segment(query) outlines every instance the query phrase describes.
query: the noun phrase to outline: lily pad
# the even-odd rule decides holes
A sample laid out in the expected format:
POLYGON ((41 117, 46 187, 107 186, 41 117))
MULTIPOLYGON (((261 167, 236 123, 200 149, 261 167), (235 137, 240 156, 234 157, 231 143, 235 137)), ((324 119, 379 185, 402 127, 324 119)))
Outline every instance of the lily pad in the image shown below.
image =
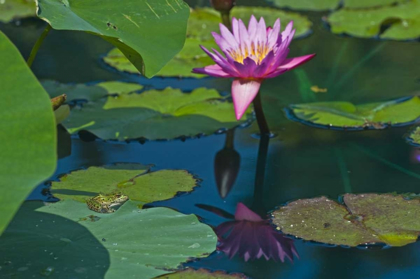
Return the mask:
POLYGON ((139 210, 134 202, 128 201, 113 214, 92 215, 92 211, 88 210, 86 206, 76 201, 67 200, 44 206, 39 202, 26 202, 0 239, 0 260, 3 264, 0 273, 23 278, 28 278, 34 275, 44 276, 80 278, 128 278, 136 274, 141 274, 141 278, 151 278, 168 273, 167 269, 175 269, 182 263, 192 258, 203 257, 215 250, 217 238, 210 227, 199 222, 195 215, 185 215, 167 208, 155 208, 144 210, 139 210))
POLYGON ((34 0, 2 0, 0 3, 0 22, 9 22, 13 20, 28 17, 35 16, 36 10, 36 6, 34 0))
POLYGON ((389 5, 399 3, 407 2, 407 0, 343 0, 345 1, 339 0, 268 0, 271 2, 277 7, 284 8, 288 8, 296 10, 307 10, 314 11, 333 10, 339 7, 340 3, 343 1, 344 7, 353 9, 358 8, 364 8, 377 7, 389 5))
MULTIPOLYGON (((214 63, 208 55, 203 52, 199 45, 203 45, 208 48, 214 48, 218 46, 212 41, 205 42, 192 38, 187 38, 184 47, 163 69, 159 71, 158 76, 194 77, 199 78, 206 77, 203 75, 191 73, 193 68, 204 67, 214 63)), ((119 49, 115 48, 110 51, 103 59, 106 64, 120 71, 134 74, 139 72, 134 66, 124 55, 119 49)))
POLYGON ((210 271, 202 268, 197 270, 196 270, 189 268, 187 269, 178 271, 174 273, 168 274, 163 275, 156 278, 157 279, 245 279, 249 277, 244 276, 246 275, 236 273, 234 274, 227 274, 226 272, 222 271, 210 271))
POLYGON ((2 99, 0 103, 0 142, 0 152, 2 160, 0 164, 0 212, 0 234, 5 228, 21 204, 30 193, 34 187, 53 174, 56 166, 56 128, 52 106, 49 97, 27 65, 19 51, 4 34, 0 31, 0 51, 1 55, 0 64, 2 71, 0 78, 0 94, 2 99))
MULTIPOLYGON (((218 48, 211 34, 212 31, 219 32, 219 25, 221 21, 220 14, 213 9, 205 8, 191 10, 191 15, 188 22, 187 37, 183 48, 158 74, 159 76, 176 77, 188 77, 201 78, 206 76, 195 74, 191 72, 193 68, 204 67, 215 63, 202 50, 198 45, 202 45, 209 49, 214 48, 218 48)), ((309 33, 312 23, 304 16, 294 13, 286 12, 271 8, 249 7, 235 7, 232 11, 232 16, 243 19, 247 23, 253 13, 257 17, 263 16, 268 24, 273 24, 277 18, 281 18, 282 24, 286 24, 293 19, 294 25, 297 30, 295 36, 300 37, 309 33)), ((139 73, 136 69, 120 50, 113 49, 103 58, 104 62, 117 70, 130 73, 139 73)))
POLYGON ((229 129, 245 122, 245 116, 239 123, 235 118, 232 104, 223 100, 217 91, 201 88, 189 93, 184 93, 179 90, 168 88, 162 91, 151 90, 138 94, 126 94, 86 104, 82 107, 77 107, 73 109, 69 118, 63 124, 71 134, 84 130, 89 132, 104 140, 116 139, 122 141, 130 139, 146 138, 150 140, 163 139, 172 139, 182 137, 192 137, 201 134, 211 134, 223 128, 229 129))
POLYGON ((193 190, 197 185, 197 180, 185 170, 162 170, 154 172, 149 172, 151 166, 146 166, 139 164, 117 164, 103 167, 91 167, 85 170, 78 170, 71 173, 60 178, 59 182, 52 182, 51 188, 51 193, 56 197, 62 200, 73 200, 84 203, 88 199, 99 194, 121 193, 126 195, 140 207, 151 202, 164 200, 172 198, 179 192, 188 192, 193 190))
POLYGON ((406 0, 344 0, 344 7, 349 8, 358 9, 363 8, 378 7, 390 5, 400 3, 409 2, 406 0))
POLYGON ((324 197, 309 199, 297 200, 272 212, 272 220, 284 233, 308 240, 330 244, 352 246, 367 244, 383 243, 393 246, 402 246, 416 241, 420 233, 420 221, 418 217, 420 213, 420 200, 416 199, 408 200, 404 195, 378 194, 345 194, 343 198, 344 206, 324 197))
MULTIPOLYGON (((249 21, 252 14, 258 18, 263 17, 268 25, 273 25, 276 20, 280 18, 284 27, 286 24, 293 20, 295 30, 296 28, 295 38, 307 35, 310 31, 312 23, 306 16, 297 13, 281 11, 282 10, 265 7, 255 7, 235 6, 231 12, 231 16, 241 19, 247 24, 249 21)), ((214 40, 211 34, 212 31, 219 32, 219 25, 221 21, 220 13, 210 8, 194 9, 191 13, 190 19, 188 23, 187 36, 200 39, 202 41, 214 40)))
POLYGON ((341 0, 269 0, 269 2, 272 2, 274 6, 282 8, 288 8, 296 10, 302 10, 319 11, 336 9, 339 5, 341 0))
POLYGON ((408 97, 381 103, 371 103, 359 105, 354 105, 348 102, 335 102, 313 103, 293 105, 286 109, 289 119, 301 122, 304 124, 314 126, 323 126, 335 129, 357 130, 368 129, 383 129, 392 126, 403 126, 412 124, 420 119, 420 99, 417 95, 413 97, 408 97))
POLYGON ((420 127, 416 127, 410 134, 407 139, 408 142, 416 146, 420 146, 420 127))
POLYGON ((181 0, 156 0, 152 1, 142 0, 121 0, 117 3, 112 0, 104 0, 100 2, 93 0, 37 0, 38 8, 38 16, 48 22, 54 29, 63 30, 85 31, 101 37, 121 50, 124 54, 142 74, 149 78, 153 76, 164 66, 182 49, 185 39, 185 34, 189 13, 189 6, 181 0))
POLYGON ((335 12, 328 16, 327 21, 331 26, 332 33, 340 34, 344 33, 353 36, 365 38, 374 37, 378 37, 383 39, 406 40, 411 40, 420 38, 420 2, 416 1, 411 1, 394 6, 384 6, 379 8, 361 9, 349 9, 345 8, 335 12), (382 33, 381 28, 385 26, 386 28, 382 33))
POLYGON ((141 90, 144 86, 134 83, 130 83, 115 81, 104 82, 93 85, 77 84, 63 84, 56 81, 50 80, 42 81, 42 85, 47 92, 50 96, 52 98, 65 94, 67 95, 67 102, 82 101, 94 101, 104 97, 108 95, 115 94, 125 94, 141 90))

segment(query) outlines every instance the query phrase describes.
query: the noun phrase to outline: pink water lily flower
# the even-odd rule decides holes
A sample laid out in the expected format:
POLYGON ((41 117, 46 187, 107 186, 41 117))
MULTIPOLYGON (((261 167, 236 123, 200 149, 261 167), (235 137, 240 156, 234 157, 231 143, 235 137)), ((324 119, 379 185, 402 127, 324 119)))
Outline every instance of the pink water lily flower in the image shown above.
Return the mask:
POLYGON ((193 69, 194 73, 206 74, 215 77, 230 78, 234 78, 232 86, 232 96, 234 104, 236 117, 239 120, 245 112, 258 93, 263 80, 278 76, 308 61, 313 58, 315 54, 292 58, 287 58, 289 51, 289 46, 295 33, 292 21, 287 25, 284 31, 280 33, 280 19, 277 19, 273 27, 267 28, 263 17, 258 23, 256 18, 252 16, 249 23, 248 30, 240 19, 232 18, 232 33, 222 24, 220 24, 220 35, 214 32, 212 34, 216 42, 225 55, 220 54, 217 50, 213 49, 213 53, 202 46, 201 47, 217 64, 199 68, 193 69))

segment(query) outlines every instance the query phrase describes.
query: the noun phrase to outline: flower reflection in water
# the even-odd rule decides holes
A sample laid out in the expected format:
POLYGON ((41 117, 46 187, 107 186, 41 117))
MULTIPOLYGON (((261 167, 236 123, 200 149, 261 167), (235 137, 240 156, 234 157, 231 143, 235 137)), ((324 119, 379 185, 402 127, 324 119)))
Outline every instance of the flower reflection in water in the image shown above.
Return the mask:
POLYGON ((264 257, 266 260, 283 261, 287 258, 292 262, 294 257, 300 258, 294 246, 293 240, 277 232, 268 221, 263 219, 257 214, 252 211, 243 204, 238 203, 233 221, 229 221, 221 224, 215 229, 219 241, 218 250, 222 251, 231 258, 236 255, 245 259, 245 261, 257 259, 264 257))

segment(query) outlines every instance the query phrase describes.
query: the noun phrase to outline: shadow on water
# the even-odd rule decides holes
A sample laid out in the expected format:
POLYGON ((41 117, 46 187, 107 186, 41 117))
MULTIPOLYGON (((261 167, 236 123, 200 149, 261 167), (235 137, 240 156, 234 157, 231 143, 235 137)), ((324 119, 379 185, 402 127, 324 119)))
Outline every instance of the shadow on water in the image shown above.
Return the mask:
POLYGON ((25 202, 0 238, 0 278, 103 278, 110 265, 109 253, 103 246, 86 228, 74 221, 52 214, 37 212, 37 208, 44 206, 42 202, 25 202))

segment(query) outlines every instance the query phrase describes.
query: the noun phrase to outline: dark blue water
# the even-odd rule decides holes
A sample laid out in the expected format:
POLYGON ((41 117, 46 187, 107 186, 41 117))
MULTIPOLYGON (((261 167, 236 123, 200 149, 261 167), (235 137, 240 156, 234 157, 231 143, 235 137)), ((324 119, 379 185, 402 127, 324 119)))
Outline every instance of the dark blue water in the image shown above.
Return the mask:
MULTIPOLYGON (((88 142, 60 133, 59 141, 61 157, 55 175, 50 179, 55 179, 60 175, 77 169, 119 162, 135 162, 155 165, 154 170, 165 169, 185 169, 202 179, 200 186, 194 191, 167 201, 157 202, 148 206, 166 206, 184 213, 193 213, 201 217, 202 221, 214 227, 228 220, 196 206, 201 203, 233 213, 238 203, 243 203, 258 213, 267 212, 292 200, 324 195, 334 199, 344 193, 391 192, 419 192, 420 164, 417 158, 420 151, 403 140, 408 128, 396 128, 378 131, 346 132, 312 128, 286 119, 282 108, 288 104, 312 101, 343 100, 355 102, 381 101, 409 95, 420 89, 418 67, 420 63, 418 42, 397 42, 341 37, 331 34, 320 18, 327 13, 306 13, 314 23, 313 34, 307 38, 294 41, 291 46, 291 57, 316 52, 317 58, 296 71, 266 82, 262 88, 263 104, 272 129, 276 136, 270 140, 266 161, 257 159, 265 154, 259 148, 260 140, 252 135, 258 130, 255 122, 249 127, 237 129, 234 133, 234 149, 240 154, 240 170, 233 188, 225 199, 220 197, 215 178, 215 156, 225 145, 226 134, 208 136, 197 139, 124 143, 98 141, 88 142), (329 89, 328 93, 309 94, 305 87, 308 83, 329 89), (256 179, 257 169, 261 175, 256 179)), ((301 257, 292 263, 287 260, 283 263, 261 259, 246 262, 240 257, 229 258, 221 252, 215 252, 207 258, 185 265, 234 272, 240 272, 257 279, 284 278, 416 278, 420 276, 420 243, 415 243, 404 247, 387 249, 375 248, 369 249, 330 247, 294 240, 294 246, 301 257)), ((99 58, 113 47, 98 37, 82 33, 53 30, 44 43, 33 66, 34 71, 39 79, 53 79, 63 82, 89 82, 101 80, 134 80, 158 89, 169 86, 190 90, 198 86, 214 87, 225 92, 229 92, 229 82, 212 79, 200 80, 157 79, 148 80, 135 76, 122 75, 103 66, 99 58)), ((18 47, 25 58, 44 26, 40 20, 28 19, 20 22, 20 27, 13 24, 1 24, 0 28, 18 47)), ((46 186, 41 184, 27 199, 49 199, 42 191, 46 186)), ((266 5, 263 1, 254 0, 243 4, 266 5)))

